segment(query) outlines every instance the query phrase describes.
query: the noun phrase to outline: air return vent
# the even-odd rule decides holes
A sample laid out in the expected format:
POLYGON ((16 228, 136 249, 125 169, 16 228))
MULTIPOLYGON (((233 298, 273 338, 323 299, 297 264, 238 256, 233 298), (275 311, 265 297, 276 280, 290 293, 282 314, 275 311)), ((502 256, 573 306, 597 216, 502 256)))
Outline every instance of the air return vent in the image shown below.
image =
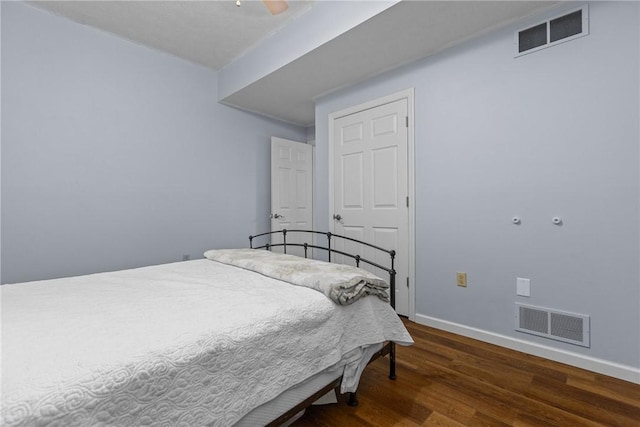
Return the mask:
POLYGON ((584 36, 589 33, 588 24, 588 6, 586 5, 580 8, 519 31, 515 32, 516 57, 584 36))
POLYGON ((586 347, 590 347, 590 317, 586 315, 577 314, 548 309, 540 307, 529 306, 516 303, 516 330, 519 331, 586 347))

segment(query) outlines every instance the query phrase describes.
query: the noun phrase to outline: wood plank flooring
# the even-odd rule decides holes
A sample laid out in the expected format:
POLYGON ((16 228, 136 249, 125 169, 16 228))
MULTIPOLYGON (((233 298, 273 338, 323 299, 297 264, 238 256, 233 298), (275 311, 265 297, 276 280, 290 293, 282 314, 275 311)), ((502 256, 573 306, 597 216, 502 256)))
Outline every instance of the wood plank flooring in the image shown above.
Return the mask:
POLYGON ((338 404, 311 407, 293 426, 467 426, 625 426, 640 427, 640 385, 605 376, 420 325, 409 321, 404 322, 416 342, 412 347, 397 346, 397 381, 388 380, 388 358, 382 358, 370 364, 363 374, 358 392, 359 406, 354 408, 346 405, 344 396, 338 404))

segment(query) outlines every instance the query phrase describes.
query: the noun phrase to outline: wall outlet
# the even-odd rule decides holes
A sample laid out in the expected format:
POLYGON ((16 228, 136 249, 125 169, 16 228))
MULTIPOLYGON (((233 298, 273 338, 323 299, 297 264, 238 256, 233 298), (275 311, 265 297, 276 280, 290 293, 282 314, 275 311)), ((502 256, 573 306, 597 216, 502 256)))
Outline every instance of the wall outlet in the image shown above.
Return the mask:
POLYGON ((456 280, 457 286, 463 287, 467 287, 467 274, 463 272, 457 272, 456 275, 456 280))

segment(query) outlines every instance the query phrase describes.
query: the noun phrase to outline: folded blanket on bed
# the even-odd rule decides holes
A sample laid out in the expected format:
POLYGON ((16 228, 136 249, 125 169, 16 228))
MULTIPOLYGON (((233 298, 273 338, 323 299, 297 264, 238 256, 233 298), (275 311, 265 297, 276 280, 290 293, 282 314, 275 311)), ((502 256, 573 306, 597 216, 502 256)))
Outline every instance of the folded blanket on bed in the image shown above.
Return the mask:
POLYGON ((257 272, 266 276, 313 289, 323 293, 333 301, 341 305, 348 305, 367 295, 374 295, 385 301, 389 301, 389 286, 384 280, 365 270, 351 266, 331 263, 263 250, 249 249, 223 249, 219 250, 210 250, 204 253, 205 258, 257 272))

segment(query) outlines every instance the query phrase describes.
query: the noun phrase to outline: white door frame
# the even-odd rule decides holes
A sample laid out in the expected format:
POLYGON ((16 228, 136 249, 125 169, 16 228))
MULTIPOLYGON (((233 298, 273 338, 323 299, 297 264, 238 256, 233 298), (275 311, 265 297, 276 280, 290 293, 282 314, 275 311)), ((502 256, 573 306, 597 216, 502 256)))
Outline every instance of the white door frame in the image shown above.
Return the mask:
MULTIPOLYGON (((409 269, 408 273, 409 279, 409 320, 415 320, 415 314, 416 283, 415 276, 415 154, 414 102, 414 87, 390 95, 379 98, 329 114, 328 118, 329 130, 329 217, 330 231, 334 232, 334 222, 331 215, 334 211, 334 193, 333 189, 334 181, 333 149, 334 139, 334 121, 339 118, 407 98, 407 114, 409 122, 408 129, 408 192, 409 202, 408 217, 409 269)), ((396 286, 402 286, 402 283, 396 283, 396 286)))

